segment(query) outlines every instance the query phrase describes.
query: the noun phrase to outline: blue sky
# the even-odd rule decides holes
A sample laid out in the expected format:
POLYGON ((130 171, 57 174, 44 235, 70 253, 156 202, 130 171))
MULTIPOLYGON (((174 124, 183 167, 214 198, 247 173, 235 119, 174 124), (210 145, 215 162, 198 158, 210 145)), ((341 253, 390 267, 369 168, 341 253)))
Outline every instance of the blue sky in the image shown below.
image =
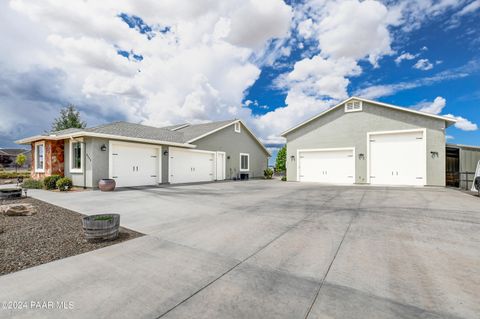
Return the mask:
POLYGON ((73 0, 68 8, 50 0, 12 0, 0 3, 0 30, 4 47, 0 55, 0 147, 12 147, 14 140, 48 130, 59 109, 70 102, 76 104, 89 125, 121 120, 160 126, 183 122, 197 123, 230 118, 242 118, 274 152, 284 142, 279 133, 352 95, 357 95, 393 104, 456 117, 460 122, 447 130, 449 142, 480 145, 480 55, 480 0, 463 0, 454 2, 446 0, 364 1, 305 0, 285 2, 281 0, 247 1, 199 1, 194 4, 186 0, 171 3, 152 1, 139 2, 106 0, 100 4, 73 0))

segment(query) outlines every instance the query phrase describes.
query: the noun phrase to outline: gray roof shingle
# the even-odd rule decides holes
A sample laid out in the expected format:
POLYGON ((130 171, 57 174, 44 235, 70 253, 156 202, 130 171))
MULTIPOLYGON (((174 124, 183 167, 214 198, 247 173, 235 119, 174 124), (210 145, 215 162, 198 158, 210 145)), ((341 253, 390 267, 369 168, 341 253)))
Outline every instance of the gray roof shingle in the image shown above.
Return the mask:
POLYGON ((155 127, 125 122, 115 122, 113 123, 107 124, 85 129, 85 131, 95 133, 114 135, 126 137, 138 138, 155 140, 179 143, 184 143, 184 137, 182 133, 177 132, 162 128, 155 127))
POLYGON ((174 132, 179 132, 184 134, 185 141, 189 141, 217 129, 232 123, 236 121, 236 119, 231 120, 221 121, 199 124, 189 125, 183 128, 177 130, 174 132))

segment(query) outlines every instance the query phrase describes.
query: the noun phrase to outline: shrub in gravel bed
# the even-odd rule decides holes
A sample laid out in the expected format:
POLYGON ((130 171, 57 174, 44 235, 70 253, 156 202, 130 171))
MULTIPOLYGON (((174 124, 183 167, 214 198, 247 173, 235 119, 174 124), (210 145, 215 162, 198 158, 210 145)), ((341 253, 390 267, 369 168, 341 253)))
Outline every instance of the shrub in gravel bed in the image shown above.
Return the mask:
POLYGON ((19 177, 26 178, 30 177, 30 172, 14 172, 2 171, 4 172, 0 172, 0 179, 15 179, 19 177))
POLYGON ((23 180, 22 186, 23 188, 34 189, 39 189, 43 188, 43 180, 37 180, 30 178, 23 180))
POLYGON ((52 175, 44 178, 44 185, 47 190, 52 190, 57 188, 57 186, 56 184, 58 180, 62 178, 60 175, 52 175))
POLYGON ((67 191, 71 189, 73 185, 72 181, 71 179, 67 177, 62 177, 64 178, 60 178, 56 183, 57 188, 61 191, 67 191))

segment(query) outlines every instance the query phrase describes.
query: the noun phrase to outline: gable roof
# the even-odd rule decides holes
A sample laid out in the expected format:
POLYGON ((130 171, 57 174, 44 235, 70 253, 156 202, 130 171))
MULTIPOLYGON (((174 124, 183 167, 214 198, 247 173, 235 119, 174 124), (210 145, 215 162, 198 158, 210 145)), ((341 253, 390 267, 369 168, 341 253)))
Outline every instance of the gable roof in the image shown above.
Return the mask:
POLYGON ((230 120, 213 122, 198 124, 182 124, 169 126, 160 128, 156 127, 119 121, 90 128, 82 129, 75 128, 51 132, 43 135, 39 135, 26 138, 16 141, 19 144, 27 144, 41 140, 58 140, 81 137, 85 136, 116 139, 120 139, 128 141, 177 146, 191 148, 197 147, 191 143, 216 132, 233 124, 239 122, 243 124, 243 126, 268 155, 271 154, 265 147, 242 121, 237 119, 230 120))
POLYGON ((183 133, 172 131, 167 129, 120 121, 84 129, 68 129, 59 131, 55 131, 44 135, 39 135, 16 141, 19 144, 28 144, 28 143, 40 140, 57 140, 80 137, 86 136, 95 137, 99 137, 117 139, 121 138, 123 140, 149 143, 156 144, 161 144, 194 148, 195 146, 185 142, 183 133))
POLYGON ((215 122, 211 122, 199 124, 192 124, 194 125, 186 124, 181 125, 177 128, 173 130, 183 133, 186 141, 191 142, 205 136, 209 135, 218 130, 228 126, 239 120, 234 119, 234 120, 219 121, 215 122))
POLYGON ((397 110, 411 113, 423 116, 434 118, 445 121, 447 127, 456 123, 455 119, 445 116, 437 115, 407 108, 385 103, 380 102, 358 97, 353 96, 328 109, 325 111, 293 127, 282 133, 281 132, 281 136, 284 137, 288 134, 307 124, 324 115, 342 106, 346 103, 351 100, 357 100, 376 105, 388 108, 397 110))
POLYGON ((20 154, 30 153, 30 150, 22 149, 14 149, 0 148, 0 155, 7 156, 16 156, 20 154))
POLYGON ((232 119, 223 121, 211 122, 200 124, 183 124, 166 127, 163 128, 168 128, 177 132, 183 133, 185 138, 186 143, 192 143, 200 139, 210 135, 225 128, 234 124, 240 122, 247 131, 269 156, 271 156, 270 152, 266 148, 255 135, 245 124, 244 122, 238 119, 232 119))

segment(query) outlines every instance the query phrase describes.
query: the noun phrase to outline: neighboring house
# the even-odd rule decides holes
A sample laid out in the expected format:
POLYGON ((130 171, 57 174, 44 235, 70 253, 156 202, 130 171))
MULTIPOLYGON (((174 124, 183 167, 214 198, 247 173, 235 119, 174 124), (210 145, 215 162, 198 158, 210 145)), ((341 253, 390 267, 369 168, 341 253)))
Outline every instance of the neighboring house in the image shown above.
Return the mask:
POLYGON ((22 149, 10 149, 0 148, 0 166, 1 168, 12 169, 28 169, 31 162, 31 152, 30 150, 22 149), (17 167, 16 162, 16 158, 19 154, 23 154, 26 156, 26 160, 24 165, 20 167, 21 166, 17 167))
POLYGON ((282 134, 287 140, 287 180, 347 184, 406 185, 421 186, 425 185, 446 186, 446 154, 445 129, 455 123, 454 119, 356 97, 352 97, 316 116, 288 130, 282 134))
POLYGON ((98 181, 103 178, 114 178, 118 187, 153 185, 165 183, 185 183, 232 179, 244 179, 261 177, 268 163, 269 152, 240 119, 195 125, 185 124, 161 128, 124 122, 118 122, 85 129, 69 129, 31 137, 16 141, 20 144, 32 144, 32 177, 41 178, 54 174, 58 174, 71 177, 75 186, 97 187, 98 181))
POLYGON ((469 190, 474 180, 477 165, 480 160, 480 147, 476 146, 472 146, 455 144, 446 144, 446 186, 458 187, 469 190))

